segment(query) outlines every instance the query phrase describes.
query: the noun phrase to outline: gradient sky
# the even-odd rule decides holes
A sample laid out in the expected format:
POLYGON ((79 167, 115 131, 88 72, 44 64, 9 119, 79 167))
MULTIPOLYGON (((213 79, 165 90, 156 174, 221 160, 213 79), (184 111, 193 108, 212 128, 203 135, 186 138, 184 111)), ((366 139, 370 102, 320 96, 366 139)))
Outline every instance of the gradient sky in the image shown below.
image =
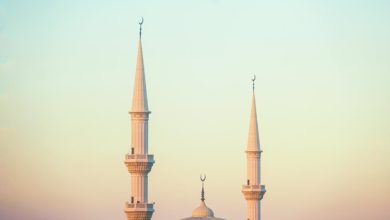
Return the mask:
POLYGON ((256 92, 261 141, 264 152, 262 156, 262 179, 268 190, 262 202, 263 220, 318 220, 390 220, 390 1, 345 1, 341 0, 313 1, 178 1, 90 1, 0 0, 0 220, 86 220, 126 219, 123 212, 124 202, 130 198, 130 177, 123 163, 125 153, 130 149, 130 121, 127 112, 131 103, 137 48, 139 17, 145 16, 143 44, 150 109, 150 152, 155 154, 156 162, 150 175, 149 199, 156 202, 154 220, 178 219, 190 216, 193 209, 199 205, 200 193, 199 173, 207 173, 206 202, 218 216, 232 220, 246 219, 246 203, 240 191, 245 181, 245 150, 249 121, 252 73, 257 75, 256 92))

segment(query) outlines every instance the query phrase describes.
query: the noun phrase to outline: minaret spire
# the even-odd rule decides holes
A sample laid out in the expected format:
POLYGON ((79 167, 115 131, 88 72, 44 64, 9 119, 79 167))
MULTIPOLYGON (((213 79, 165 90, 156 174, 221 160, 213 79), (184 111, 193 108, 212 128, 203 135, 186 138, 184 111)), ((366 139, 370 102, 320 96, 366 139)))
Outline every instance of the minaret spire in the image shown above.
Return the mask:
POLYGON ((143 17, 140 23, 139 21, 140 29, 139 35, 138 50, 136 67, 136 71, 134 83, 133 99, 132 104, 131 112, 149 112, 147 94, 146 86, 145 73, 144 63, 143 56, 142 43, 141 39, 142 25, 144 21, 143 17))
POLYGON ((266 191, 264 185, 261 185, 260 170, 260 160, 262 151, 260 148, 260 142, 258 125, 257 121, 256 104, 254 88, 255 88, 255 81, 256 77, 254 76, 252 79, 252 105, 250 117, 250 122, 247 147, 246 153, 247 155, 247 178, 246 185, 243 185, 242 190, 243 195, 247 201, 247 220, 260 220, 261 217, 260 212, 260 202, 264 195, 266 191))
POLYGON ((145 74, 141 38, 141 34, 143 21, 143 17, 141 22, 139 22, 140 28, 140 36, 138 46, 138 51, 134 87, 132 105, 131 109, 129 113, 131 117, 131 153, 127 154, 125 158, 125 163, 131 176, 131 201, 126 203, 124 212, 125 211, 128 220, 150 220, 154 211, 154 203, 148 203, 148 174, 151 170, 154 163, 154 157, 152 154, 148 154, 148 125, 150 110, 149 112, 145 78, 145 74))
POLYGON ((252 79, 252 91, 253 89, 252 98, 252 105, 250 117, 250 124, 248 138, 247 150, 250 151, 256 151, 260 150, 260 141, 258 128, 257 115, 256 106, 255 93, 254 88, 255 90, 255 82, 256 78, 255 75, 252 79))

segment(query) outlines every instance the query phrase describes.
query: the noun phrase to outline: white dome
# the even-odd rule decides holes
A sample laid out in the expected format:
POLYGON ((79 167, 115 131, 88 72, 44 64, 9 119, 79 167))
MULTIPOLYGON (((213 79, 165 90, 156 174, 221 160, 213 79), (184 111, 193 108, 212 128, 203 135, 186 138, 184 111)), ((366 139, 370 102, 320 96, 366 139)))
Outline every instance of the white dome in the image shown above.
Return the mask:
POLYGON ((206 205, 204 201, 202 201, 200 205, 200 206, 193 210, 192 215, 192 217, 214 217, 214 214, 212 210, 206 206, 206 205))

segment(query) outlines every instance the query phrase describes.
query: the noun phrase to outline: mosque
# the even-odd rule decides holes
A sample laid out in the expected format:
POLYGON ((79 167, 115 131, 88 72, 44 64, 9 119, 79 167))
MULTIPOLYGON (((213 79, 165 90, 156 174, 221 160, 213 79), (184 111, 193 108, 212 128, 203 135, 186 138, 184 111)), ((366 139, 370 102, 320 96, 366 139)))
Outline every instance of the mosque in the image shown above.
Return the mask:
MULTIPOLYGON (((131 119, 131 153, 126 154, 124 162, 131 176, 131 194, 130 201, 126 202, 124 210, 128 220, 151 220, 154 210, 154 203, 148 202, 148 174, 151 170, 154 163, 154 155, 148 153, 148 124, 150 112, 148 104, 143 57, 142 44, 141 40, 143 19, 140 23, 138 50, 135 77, 132 104, 132 106, 129 112, 131 119)), ((246 151, 247 163, 247 177, 246 184, 242 186, 242 192, 247 203, 247 220, 260 220, 260 203, 266 191, 264 185, 261 185, 260 172, 260 159, 262 151, 260 148, 254 88, 254 82, 255 78, 253 78, 253 83, 252 106, 250 116, 250 122, 248 140, 246 151)), ((202 185, 200 206, 192 211, 191 217, 184 218, 181 220, 223 220, 225 219, 215 217, 213 210, 206 205, 205 200, 204 182, 207 176, 201 176, 202 185)))

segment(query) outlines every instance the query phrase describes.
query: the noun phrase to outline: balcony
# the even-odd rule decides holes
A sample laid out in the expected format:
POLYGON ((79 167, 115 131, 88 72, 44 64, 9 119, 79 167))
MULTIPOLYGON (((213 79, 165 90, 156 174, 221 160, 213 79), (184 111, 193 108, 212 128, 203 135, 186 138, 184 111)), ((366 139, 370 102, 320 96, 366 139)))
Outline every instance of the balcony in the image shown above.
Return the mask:
POLYGON ((125 205, 125 210, 128 211, 154 211, 153 206, 154 208, 154 203, 132 203, 126 202, 125 205))
POLYGON ((124 212, 126 213, 127 219, 128 220, 150 220, 152 217, 154 210, 153 205, 154 207, 154 203, 132 203, 126 202, 125 205, 124 212))

